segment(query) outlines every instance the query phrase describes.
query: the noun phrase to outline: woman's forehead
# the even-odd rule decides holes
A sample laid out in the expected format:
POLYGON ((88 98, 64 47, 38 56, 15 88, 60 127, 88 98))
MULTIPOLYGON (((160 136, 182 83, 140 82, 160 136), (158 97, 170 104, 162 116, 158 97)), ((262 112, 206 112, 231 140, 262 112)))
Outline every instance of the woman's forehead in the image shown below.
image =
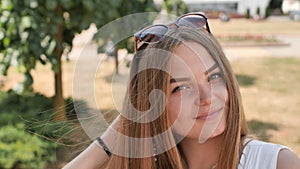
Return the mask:
POLYGON ((181 74, 185 74, 185 73, 197 71, 198 72, 206 72, 212 67, 216 64, 212 57, 205 48, 201 45, 197 43, 193 42, 185 42, 174 49, 172 58, 171 59, 171 71, 172 73, 181 74))

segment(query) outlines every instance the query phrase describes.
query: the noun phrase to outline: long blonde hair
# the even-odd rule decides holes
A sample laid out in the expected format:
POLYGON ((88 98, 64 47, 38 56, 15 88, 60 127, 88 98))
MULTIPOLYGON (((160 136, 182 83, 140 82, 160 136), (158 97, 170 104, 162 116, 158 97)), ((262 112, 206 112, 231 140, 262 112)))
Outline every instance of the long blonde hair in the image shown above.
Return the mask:
POLYGON ((195 30, 182 27, 170 29, 161 42, 154 44, 148 45, 145 50, 138 51, 135 55, 133 59, 127 93, 124 101, 122 114, 126 117, 130 117, 130 119, 123 117, 118 130, 123 136, 118 137, 113 152, 129 152, 128 156, 120 153, 113 154, 110 159, 103 168, 122 169, 154 169, 158 168, 169 169, 182 169, 184 164, 181 152, 177 146, 173 135, 170 129, 171 124, 168 118, 168 108, 163 103, 167 103, 169 87, 170 77, 166 70, 169 68, 169 62, 172 52, 177 46, 183 42, 192 41, 200 44, 207 50, 223 72, 229 96, 228 101, 228 110, 226 122, 226 128, 223 134, 224 140, 224 145, 219 154, 217 169, 234 169, 238 166, 240 154, 242 150, 242 141, 247 135, 248 130, 246 121, 244 115, 241 97, 237 81, 232 70, 229 62, 226 58, 219 43, 211 34, 204 30, 195 30), (162 142, 155 138, 151 143, 139 144, 125 139, 124 135, 132 138, 150 138, 160 134, 165 132, 162 142), (168 146, 167 150, 154 155, 153 149, 156 146, 168 146), (138 157, 133 157, 131 153, 140 153, 140 151, 153 153, 153 155, 138 157), (152 91, 157 89, 166 95, 155 94, 149 98, 152 91), (154 120, 149 121, 150 115, 158 117, 154 120), (133 117, 142 121, 139 122, 131 119, 133 117), (156 67, 152 67, 153 63, 156 67))

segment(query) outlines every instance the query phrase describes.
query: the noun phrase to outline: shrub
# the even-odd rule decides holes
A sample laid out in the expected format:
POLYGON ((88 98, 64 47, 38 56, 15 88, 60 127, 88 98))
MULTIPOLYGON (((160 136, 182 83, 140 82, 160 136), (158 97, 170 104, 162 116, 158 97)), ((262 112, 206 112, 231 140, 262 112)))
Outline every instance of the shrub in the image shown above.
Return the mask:
POLYGON ((271 10, 270 6, 267 6, 265 10, 265 18, 268 18, 271 14, 271 10))
POLYGON ((256 10, 256 14, 259 15, 260 15, 260 7, 257 7, 256 10))
POLYGON ((53 154, 51 157, 47 151, 48 148, 53 145, 43 141, 43 140, 36 136, 25 132, 23 125, 20 124, 15 127, 10 125, 6 126, 0 128, 0 168, 9 169, 11 168, 26 169, 45 168, 47 161, 52 161, 56 158, 53 154))
MULTIPOLYGON (((24 165, 28 167, 22 167, 27 169, 36 168, 44 168, 38 165, 44 165, 46 159, 39 159, 39 158, 43 152, 47 152, 48 157, 55 158, 56 151, 61 149, 62 147, 60 143, 64 144, 68 142, 69 133, 71 133, 73 127, 71 123, 66 121, 58 122, 51 120, 54 114, 53 103, 53 99, 37 93, 25 94, 20 95, 12 91, 4 92, 0 90, 0 126, 2 135, 7 135, 0 138, 4 139, 6 137, 11 138, 15 135, 20 138, 23 135, 22 141, 18 141, 11 143, 6 142, 0 139, 1 148, 0 149, 0 169, 7 168, 12 165, 19 165, 16 167, 12 167, 18 169, 24 165), (24 148, 20 151, 24 151, 24 153, 14 154, 11 153, 16 152, 17 146, 24 148), (25 158, 32 158, 38 160, 42 160, 42 162, 33 162, 25 158), (22 124, 23 126, 21 130, 14 124, 22 124), (39 136, 39 138, 28 133, 24 132, 24 130, 39 136), (29 153, 34 153, 39 157, 34 157, 29 153), (34 146, 39 147, 40 150, 35 149, 34 146), (1 149, 7 147, 6 152, 1 149), (31 162, 34 167, 29 167, 31 162), (8 135, 10 131, 12 134, 8 135), (16 135, 12 133, 17 132, 16 135), (28 149, 24 149, 25 146, 28 149), (6 157, 8 161, 5 161, 6 157), (16 131, 18 128, 19 132, 16 131)), ((68 110, 68 117, 76 117, 71 99, 67 99, 66 110, 68 110)), ((48 159, 49 163, 58 159, 48 159)))
POLYGON ((53 115, 52 107, 52 99, 44 96, 38 93, 30 95, 21 95, 17 94, 13 91, 3 92, 0 91, 0 126, 19 123, 20 121, 21 123, 26 120, 39 119, 37 120, 44 119, 49 119, 50 116, 53 115))
POLYGON ((172 13, 173 11, 173 14, 178 16, 181 15, 182 15, 188 12, 188 7, 186 3, 182 0, 164 0, 163 6, 167 11, 168 13, 172 13), (177 11, 174 11, 174 1, 176 6, 175 9, 177 11))
MULTIPOLYGON (((67 134, 71 129, 67 127, 71 124, 64 122, 56 122, 51 120, 54 114, 53 103, 53 99, 37 93, 29 95, 24 94, 20 95, 13 91, 3 92, 0 91, 0 126, 12 125, 19 123, 25 123, 25 129, 43 136, 55 139, 62 136, 67 134)), ((72 101, 69 99, 67 99, 67 104, 66 110, 68 110, 68 116, 72 116, 76 117, 76 114, 74 113, 72 101)))
POLYGON ((245 18, 247 19, 250 19, 250 9, 248 7, 245 14, 245 18))

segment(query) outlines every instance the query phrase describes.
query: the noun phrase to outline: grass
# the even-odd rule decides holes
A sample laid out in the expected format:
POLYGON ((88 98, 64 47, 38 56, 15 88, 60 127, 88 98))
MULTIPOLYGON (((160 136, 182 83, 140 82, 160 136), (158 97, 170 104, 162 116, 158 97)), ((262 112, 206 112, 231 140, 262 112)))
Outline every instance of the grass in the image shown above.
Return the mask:
POLYGON ((299 68, 300 59, 296 58, 244 58, 232 62, 232 64, 240 84, 246 115, 250 129, 254 135, 263 140, 279 143, 292 147, 297 154, 300 155, 300 130, 299 126, 300 118, 300 107, 298 106, 300 103, 300 88, 299 84, 300 80, 299 68))
POLYGON ((211 29, 212 33, 217 35, 222 34, 257 34, 268 35, 289 34, 300 34, 300 22, 293 22, 289 20, 268 20, 256 21, 244 19, 233 19, 229 21, 231 22, 220 22, 219 20, 215 19, 210 19, 209 22, 211 29))

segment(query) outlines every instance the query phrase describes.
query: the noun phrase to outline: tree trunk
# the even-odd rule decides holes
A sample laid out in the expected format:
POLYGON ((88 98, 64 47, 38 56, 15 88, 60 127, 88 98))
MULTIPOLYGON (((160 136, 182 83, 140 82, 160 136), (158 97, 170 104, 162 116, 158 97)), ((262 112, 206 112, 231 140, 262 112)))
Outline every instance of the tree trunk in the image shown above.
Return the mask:
POLYGON ((118 54, 118 50, 116 47, 114 51, 115 61, 115 73, 118 74, 119 74, 119 68, 118 70, 119 63, 118 54))
MULTIPOLYGON (((63 42, 63 27, 62 23, 57 23, 58 30, 56 35, 56 39, 57 43, 55 50, 55 54, 57 62, 57 69, 54 74, 55 91, 54 100, 54 108, 55 112, 54 119, 56 121, 62 121, 67 119, 66 115, 65 104, 63 96, 62 76, 62 66, 61 59, 63 52, 62 44, 63 42)), ((62 17, 62 10, 60 5, 59 4, 56 8, 56 13, 57 15, 62 17)))
MULTIPOLYGON (((61 56, 57 56, 57 66, 58 68, 57 72, 54 73, 55 83, 55 88, 54 103, 54 107, 55 113, 54 120, 59 121, 65 120, 67 119, 66 117, 65 102, 63 97, 63 93, 62 80, 61 56)), ((58 51, 57 53, 59 53, 58 51)))

